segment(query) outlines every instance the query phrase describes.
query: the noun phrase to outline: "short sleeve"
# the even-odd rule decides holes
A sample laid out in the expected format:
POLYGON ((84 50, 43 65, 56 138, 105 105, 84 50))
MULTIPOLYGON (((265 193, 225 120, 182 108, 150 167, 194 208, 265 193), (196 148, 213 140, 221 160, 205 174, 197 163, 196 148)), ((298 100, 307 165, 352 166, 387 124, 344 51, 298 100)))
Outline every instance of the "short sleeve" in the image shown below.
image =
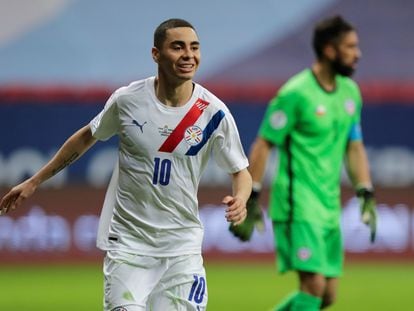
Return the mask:
POLYGON ((93 136, 99 140, 107 140, 118 132, 118 115, 116 97, 117 99, 116 93, 113 93, 107 101, 103 110, 95 117, 91 120, 90 125, 91 130, 93 136))
POLYGON ((362 100, 362 98, 360 90, 356 83, 352 83, 353 88, 352 89, 355 102, 356 106, 355 113, 352 125, 350 131, 348 139, 351 141, 355 141, 362 140, 363 138, 362 130, 361 125, 362 100))
POLYGON ((297 111, 298 95, 292 92, 282 92, 272 99, 267 108, 263 119, 259 129, 259 136, 275 145, 282 145, 286 137, 293 129, 297 121, 297 111))
POLYGON ((352 91, 354 95, 353 95, 356 105, 356 111, 354 123, 361 123, 361 114, 363 102, 361 93, 359 88, 357 84, 353 81, 351 81, 352 83, 353 88, 352 91))
POLYGON ((240 171, 248 166, 248 160, 246 156, 242 145, 237 127, 233 117, 232 116, 229 111, 226 111, 225 116, 222 121, 220 125, 220 130, 216 136, 214 140, 213 151, 213 155, 217 165, 228 173, 234 173, 240 171))

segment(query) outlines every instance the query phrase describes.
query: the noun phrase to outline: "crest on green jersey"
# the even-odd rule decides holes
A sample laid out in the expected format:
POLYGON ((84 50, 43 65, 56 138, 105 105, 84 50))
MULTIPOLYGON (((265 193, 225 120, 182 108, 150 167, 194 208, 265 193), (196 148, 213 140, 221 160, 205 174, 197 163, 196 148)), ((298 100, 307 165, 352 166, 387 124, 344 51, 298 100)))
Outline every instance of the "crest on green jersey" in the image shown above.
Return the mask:
POLYGON ((274 111, 270 118, 270 122, 271 126, 275 129, 280 129, 286 126, 287 122, 287 116, 284 111, 280 110, 274 111))

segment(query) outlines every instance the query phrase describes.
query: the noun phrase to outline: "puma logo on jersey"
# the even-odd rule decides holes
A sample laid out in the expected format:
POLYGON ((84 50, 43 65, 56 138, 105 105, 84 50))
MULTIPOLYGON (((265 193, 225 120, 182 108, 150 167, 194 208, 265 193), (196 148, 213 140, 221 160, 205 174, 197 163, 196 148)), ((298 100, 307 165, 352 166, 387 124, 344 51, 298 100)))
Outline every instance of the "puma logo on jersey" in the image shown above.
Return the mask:
POLYGON ((132 123, 140 128, 140 129, 143 134, 143 126, 147 123, 146 120, 143 124, 139 124, 136 120, 133 120, 132 123))

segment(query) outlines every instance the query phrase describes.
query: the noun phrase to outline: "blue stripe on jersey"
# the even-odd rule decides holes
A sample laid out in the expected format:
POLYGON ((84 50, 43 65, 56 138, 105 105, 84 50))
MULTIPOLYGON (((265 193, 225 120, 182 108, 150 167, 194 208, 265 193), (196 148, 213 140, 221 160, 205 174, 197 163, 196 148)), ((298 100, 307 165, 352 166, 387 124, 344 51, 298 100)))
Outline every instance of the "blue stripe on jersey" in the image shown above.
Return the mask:
POLYGON ((206 143, 212 134, 217 128, 224 117, 225 115, 223 111, 219 110, 212 118, 206 126, 204 130, 203 131, 203 136, 202 141, 198 144, 194 146, 191 147, 186 153, 186 155, 192 156, 197 154, 200 150, 206 143))
POLYGON ((362 140, 362 131, 361 127, 359 123, 356 123, 352 125, 349 135, 348 139, 350 140, 348 141, 353 141, 362 140))

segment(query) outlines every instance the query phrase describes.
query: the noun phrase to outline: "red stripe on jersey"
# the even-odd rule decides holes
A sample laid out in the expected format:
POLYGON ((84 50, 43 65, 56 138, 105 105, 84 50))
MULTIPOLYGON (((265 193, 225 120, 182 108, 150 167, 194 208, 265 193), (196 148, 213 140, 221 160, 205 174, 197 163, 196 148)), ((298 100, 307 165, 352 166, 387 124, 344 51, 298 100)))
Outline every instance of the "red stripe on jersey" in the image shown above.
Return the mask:
POLYGON ((197 100, 190 109, 173 131, 171 133, 161 146, 158 151, 165 152, 172 152, 182 140, 184 136, 185 130, 190 126, 194 124, 210 103, 201 99, 197 99, 197 100))

